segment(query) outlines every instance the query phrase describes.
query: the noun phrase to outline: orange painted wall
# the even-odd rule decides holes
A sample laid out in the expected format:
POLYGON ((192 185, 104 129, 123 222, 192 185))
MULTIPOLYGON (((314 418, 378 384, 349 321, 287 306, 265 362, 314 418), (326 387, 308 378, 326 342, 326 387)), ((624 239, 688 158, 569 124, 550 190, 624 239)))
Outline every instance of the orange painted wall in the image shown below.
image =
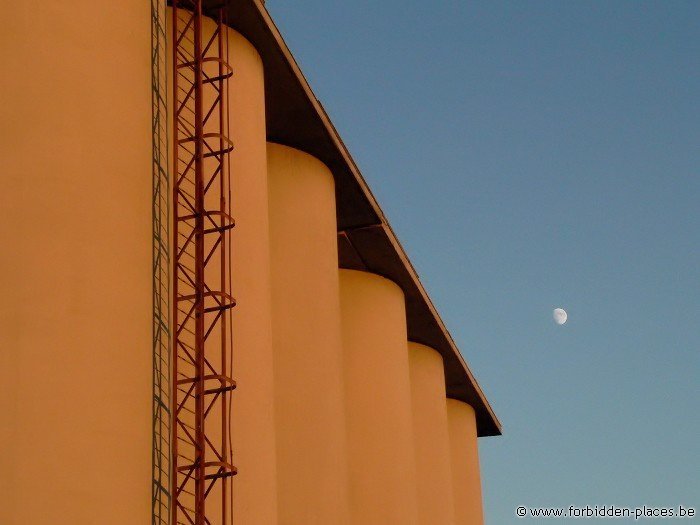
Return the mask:
POLYGON ((340 270, 340 282, 346 407, 352 523, 366 525, 414 525, 418 523, 416 500, 416 481, 411 404, 411 393, 406 335, 405 305, 403 292, 396 284, 375 274, 349 270, 340 270))
POLYGON ((273 332, 279 521, 280 525, 349 524, 343 385, 335 198, 334 179, 328 168, 315 158, 298 150, 276 144, 268 144, 268 171, 270 198, 270 228, 273 312, 273 332))
POLYGON ((479 464, 475 412, 471 406, 458 400, 447 399, 447 410, 450 439, 455 512, 455 525, 483 525, 483 518, 482 497, 479 464))
POLYGON ((232 210, 236 225, 231 234, 232 247, 233 294, 238 304, 233 310, 233 341, 234 349, 233 376, 239 386, 233 393, 232 427, 234 462, 239 472, 234 479, 234 519, 243 524, 269 525, 277 523, 275 436, 273 396, 273 361, 271 327, 272 320, 267 168, 264 90, 264 73, 260 57, 252 45, 239 34, 229 30, 229 60, 235 73, 229 82, 230 102, 229 124, 235 148, 231 154, 232 210))
MULTIPOLYGON (((75 0, 69 3, 5 2, 3 16, 10 21, 0 34, 0 54, 4 72, 0 88, 0 153, 1 165, 0 278, 0 412, 8 423, 0 426, 0 521, 3 525, 52 524, 150 524, 152 355, 151 340, 151 120, 150 4, 139 0, 105 3, 95 10, 93 1, 75 0)), ((337 269, 334 190, 328 168, 306 154, 271 144, 268 177, 263 64, 252 44, 230 30, 230 58, 235 72, 230 82, 233 198, 233 231, 234 353, 233 440, 238 477, 234 478, 235 520, 243 525, 350 523, 366 525, 417 525, 434 511, 449 520, 448 494, 430 488, 444 485, 445 465, 438 455, 442 416, 436 400, 445 393, 434 355, 407 344, 404 296, 398 285, 370 273, 337 269), (422 476, 436 480, 429 488, 422 476)), ((455 524, 483 523, 474 413, 466 404, 447 399, 446 418, 448 423, 455 524)))
POLYGON ((1 2, 5 26, 0 33, 0 59, 4 67, 0 84, 0 211, 0 288, 3 298, 0 304, 0 410, 0 522, 4 525, 97 523, 118 525, 150 523, 151 487, 151 258, 151 129, 150 4, 141 0, 102 3, 98 9, 88 0, 65 2, 1 2))
POLYGON ((409 342, 408 347, 412 396, 413 426, 417 476, 417 499, 420 523, 426 525, 454 523, 452 479, 449 436, 447 418, 443 359, 437 351, 425 345, 409 342))

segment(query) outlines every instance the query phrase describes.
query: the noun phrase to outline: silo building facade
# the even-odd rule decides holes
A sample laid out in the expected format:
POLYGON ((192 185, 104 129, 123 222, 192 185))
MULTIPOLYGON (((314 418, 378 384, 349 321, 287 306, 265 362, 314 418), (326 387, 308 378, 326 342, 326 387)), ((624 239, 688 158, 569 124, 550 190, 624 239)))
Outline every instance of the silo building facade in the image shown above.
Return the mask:
POLYGON ((205 525, 481 525, 483 521, 477 439, 501 434, 499 422, 439 316, 369 188, 260 0, 126 0, 119 2, 70 1, 57 3, 5 2, 3 12, 9 23, 0 36, 2 57, 0 152, 2 160, 0 287, 4 293, 0 309, 0 411, 0 524, 205 525))

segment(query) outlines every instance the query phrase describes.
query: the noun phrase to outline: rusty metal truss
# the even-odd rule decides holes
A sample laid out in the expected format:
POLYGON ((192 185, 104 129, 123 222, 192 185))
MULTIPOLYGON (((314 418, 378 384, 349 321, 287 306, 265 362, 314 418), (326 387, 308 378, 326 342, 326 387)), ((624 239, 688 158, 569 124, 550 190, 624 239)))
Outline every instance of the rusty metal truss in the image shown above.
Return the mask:
POLYGON ((170 314, 170 276, 169 191, 167 105, 167 85, 168 81, 166 47, 166 0, 151 0, 152 129, 152 217, 153 307, 152 352, 153 356, 152 443, 152 525, 168 525, 170 510, 170 441, 171 437, 170 396, 170 361, 171 343, 169 318, 170 314))
POLYGON ((225 1, 213 8, 202 0, 174 0, 172 4, 173 60, 173 227, 174 249, 173 278, 174 320, 173 346, 172 517, 172 524, 205 525, 232 524, 232 477, 238 472, 233 463, 231 445, 231 398, 236 385, 232 377, 231 312, 236 303, 231 294, 230 233, 235 224, 230 211, 231 193, 229 155, 233 148, 228 132, 228 81, 233 72, 227 60, 228 50, 225 1))

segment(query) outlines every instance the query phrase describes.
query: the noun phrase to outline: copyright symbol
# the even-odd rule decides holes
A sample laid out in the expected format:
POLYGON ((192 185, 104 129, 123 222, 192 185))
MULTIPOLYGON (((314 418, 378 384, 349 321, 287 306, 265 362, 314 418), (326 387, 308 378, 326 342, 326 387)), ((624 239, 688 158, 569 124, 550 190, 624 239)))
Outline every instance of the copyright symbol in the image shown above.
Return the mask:
POLYGON ((518 506, 516 510, 516 515, 519 517, 524 517, 526 514, 526 508, 522 506, 518 506))

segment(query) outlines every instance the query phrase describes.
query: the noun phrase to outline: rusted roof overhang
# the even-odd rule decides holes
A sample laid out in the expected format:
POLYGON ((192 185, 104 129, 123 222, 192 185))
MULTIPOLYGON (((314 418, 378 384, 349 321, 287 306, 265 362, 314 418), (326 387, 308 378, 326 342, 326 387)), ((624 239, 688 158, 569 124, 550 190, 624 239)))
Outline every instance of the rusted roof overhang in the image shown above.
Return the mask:
POLYGON ((406 297, 409 339, 436 348, 444 357, 447 396, 467 402, 473 406, 477 415, 477 429, 480 436, 501 435, 501 425, 429 298, 408 258, 366 183, 321 104, 316 98, 261 0, 229 0, 229 25, 246 37, 260 53, 265 67, 266 110, 268 140, 303 150, 324 162, 333 172, 336 182, 340 265, 344 268, 367 270, 384 276, 401 285, 406 297))

